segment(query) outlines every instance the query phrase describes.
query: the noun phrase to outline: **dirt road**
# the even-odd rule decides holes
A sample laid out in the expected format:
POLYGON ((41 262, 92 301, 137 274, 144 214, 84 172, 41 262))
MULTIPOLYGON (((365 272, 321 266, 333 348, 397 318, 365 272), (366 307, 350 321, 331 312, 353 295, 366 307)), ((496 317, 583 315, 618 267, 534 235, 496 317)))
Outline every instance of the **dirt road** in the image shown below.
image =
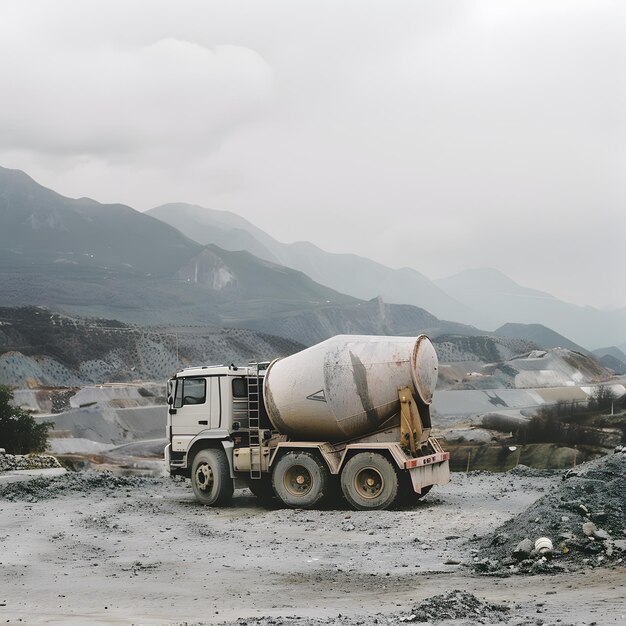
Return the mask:
MULTIPOLYGON (((464 564, 482 556, 472 537, 485 535, 553 488, 561 476, 520 476, 473 473, 455 475, 452 484, 432 491, 426 499, 407 509, 372 513, 343 510, 301 511, 263 506, 245 490, 237 492, 231 507, 218 510, 195 504, 188 484, 167 479, 132 479, 116 484, 79 478, 49 488, 0 499, 0 622, 28 624, 208 624, 246 618, 249 624, 305 624, 319 619, 336 624, 397 624, 410 618, 413 605, 456 588, 488 601, 506 604, 510 610, 496 621, 512 624, 626 624, 626 569, 622 566, 547 576, 484 577, 472 573, 464 564)), ((493 623, 489 617, 477 615, 453 623, 493 623)))

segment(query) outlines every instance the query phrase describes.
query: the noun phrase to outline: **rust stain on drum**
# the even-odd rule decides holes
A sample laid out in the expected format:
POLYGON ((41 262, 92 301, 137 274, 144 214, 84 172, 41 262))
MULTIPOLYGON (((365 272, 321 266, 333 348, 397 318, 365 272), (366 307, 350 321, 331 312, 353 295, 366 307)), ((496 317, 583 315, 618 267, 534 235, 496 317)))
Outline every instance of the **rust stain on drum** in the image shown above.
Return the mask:
POLYGON ((272 423, 279 431, 286 432, 289 430, 286 425, 274 400, 267 378, 267 373, 266 376, 263 387, 263 401, 265 405, 266 411, 272 423))
POLYGON ((350 350, 350 356, 353 373, 353 378, 356 388, 357 393, 361 401, 363 408, 366 413, 369 426, 375 428, 378 426, 378 414, 369 396, 369 392, 366 369, 359 357, 350 350))

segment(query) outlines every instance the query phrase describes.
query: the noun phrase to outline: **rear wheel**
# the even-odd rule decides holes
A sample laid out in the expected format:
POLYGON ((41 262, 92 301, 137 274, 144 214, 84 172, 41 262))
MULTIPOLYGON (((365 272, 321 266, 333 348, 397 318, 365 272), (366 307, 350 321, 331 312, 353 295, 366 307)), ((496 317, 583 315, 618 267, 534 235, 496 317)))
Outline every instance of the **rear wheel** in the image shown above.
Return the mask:
POLYGON ((375 510, 387 508, 393 504, 398 494, 398 476, 394 467, 386 457, 378 453, 363 452, 355 455, 346 463, 341 473, 341 486, 344 497, 352 507, 358 510, 375 510))
POLYGON ((206 449, 198 452, 194 458, 192 465, 191 480, 195 497, 201 503, 207 505, 222 505, 229 501, 232 496, 234 488, 226 455, 222 449, 206 449))
POLYGON ((330 472, 324 463, 313 453, 306 451, 293 452, 285 453, 276 464, 273 469, 272 478, 273 487, 276 494, 284 504, 294 508, 310 508, 319 503, 330 492, 330 472))

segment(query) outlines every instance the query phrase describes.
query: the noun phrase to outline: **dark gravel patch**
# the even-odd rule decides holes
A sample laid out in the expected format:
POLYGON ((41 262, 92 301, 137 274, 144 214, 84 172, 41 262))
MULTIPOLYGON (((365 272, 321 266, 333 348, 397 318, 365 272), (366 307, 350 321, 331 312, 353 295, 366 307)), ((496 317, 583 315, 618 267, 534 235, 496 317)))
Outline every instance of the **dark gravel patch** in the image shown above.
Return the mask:
POLYGON ((164 484, 165 479, 137 476, 119 476, 107 471, 90 471, 82 473, 67 473, 61 476, 51 477, 41 477, 26 481, 11 483, 0 487, 0 499, 12 501, 26 501, 30 502, 53 499, 71 493, 83 493, 87 495, 93 495, 95 491, 100 494, 115 493, 120 490, 128 489, 133 490, 139 489, 144 490, 151 487, 157 488, 164 484))
MULTIPOLYGON (((309 618, 298 616, 275 617, 266 616, 250 618, 241 618, 232 622, 222 622, 220 626, 336 626, 347 625, 351 626, 396 625, 403 623, 441 623, 451 621, 461 624, 488 624, 503 623, 520 625, 524 622, 512 619, 510 607, 481 600, 472 594, 458 590, 453 590, 444 594, 434 596, 413 606, 408 612, 362 616, 340 614, 335 617, 325 618, 309 618)), ((203 623, 195 623, 184 626, 203 626, 203 623)))

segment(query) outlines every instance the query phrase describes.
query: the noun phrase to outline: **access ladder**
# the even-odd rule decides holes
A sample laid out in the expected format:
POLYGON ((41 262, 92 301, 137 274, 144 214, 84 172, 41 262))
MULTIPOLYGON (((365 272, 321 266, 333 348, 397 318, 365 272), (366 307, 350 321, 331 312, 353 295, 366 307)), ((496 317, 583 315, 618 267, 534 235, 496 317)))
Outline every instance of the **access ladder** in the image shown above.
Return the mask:
POLYGON ((259 366, 255 363, 255 373, 248 377, 248 418, 249 438, 250 460, 250 479, 261 479, 261 440, 260 417, 261 387, 261 378, 259 374, 259 366))

